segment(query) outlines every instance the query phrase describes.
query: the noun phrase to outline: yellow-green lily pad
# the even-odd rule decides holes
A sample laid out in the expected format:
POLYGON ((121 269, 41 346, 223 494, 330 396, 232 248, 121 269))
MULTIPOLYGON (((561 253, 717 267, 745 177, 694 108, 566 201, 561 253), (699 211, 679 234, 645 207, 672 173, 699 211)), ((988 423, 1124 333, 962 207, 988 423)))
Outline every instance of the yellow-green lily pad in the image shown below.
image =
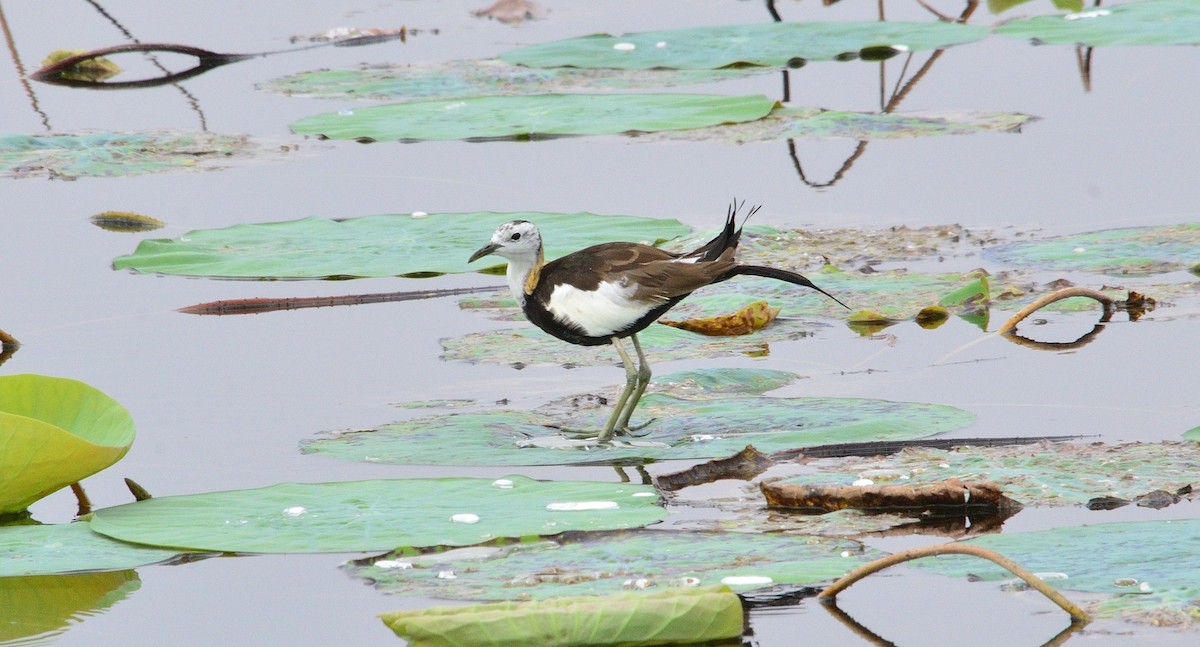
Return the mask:
POLYGON ((34 502, 68 485, 79 481, 114 464, 127 453, 135 437, 133 421, 128 411, 113 399, 91 386, 76 380, 32 374, 0 376, 0 450, 0 515, 21 512, 34 502))
POLYGON ((648 592, 623 592, 602 596, 580 596, 533 602, 434 607, 429 609, 405 610, 379 614, 382 621, 412 647, 457 647, 465 645, 488 645, 492 647, 523 647, 536 644, 555 645, 644 645, 704 643, 737 639, 743 633, 744 620, 741 600, 727 586, 697 588, 679 587, 648 592))

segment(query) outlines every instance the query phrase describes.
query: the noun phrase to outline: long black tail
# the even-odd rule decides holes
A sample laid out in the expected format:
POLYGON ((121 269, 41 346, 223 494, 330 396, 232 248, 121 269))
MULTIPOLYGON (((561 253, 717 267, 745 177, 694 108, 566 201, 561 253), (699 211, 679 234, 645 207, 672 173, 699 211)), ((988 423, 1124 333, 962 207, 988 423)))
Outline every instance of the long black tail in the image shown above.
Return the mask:
POLYGON ((830 298, 845 308, 851 308, 832 295, 822 289, 800 274, 771 267, 750 265, 738 265, 727 274, 720 277, 722 281, 735 276, 756 276, 775 279, 801 286, 810 288, 830 298))
MULTIPOLYGON (((736 248, 739 243, 742 230, 737 224, 737 215, 745 201, 738 202, 735 198, 728 208, 726 221, 723 230, 712 239, 702 246, 684 255, 685 258, 697 258, 702 261, 713 261, 720 257, 725 250, 732 248, 736 248)), ((743 220, 742 225, 761 208, 761 206, 756 206, 751 208, 749 212, 743 220)))

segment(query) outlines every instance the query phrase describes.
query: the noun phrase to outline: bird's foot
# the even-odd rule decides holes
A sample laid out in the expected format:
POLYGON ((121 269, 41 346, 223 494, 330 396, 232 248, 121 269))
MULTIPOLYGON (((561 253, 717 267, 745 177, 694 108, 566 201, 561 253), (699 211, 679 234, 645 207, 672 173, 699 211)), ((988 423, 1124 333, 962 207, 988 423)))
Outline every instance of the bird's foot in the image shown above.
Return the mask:
MULTIPOLYGON (((567 437, 578 439, 597 438, 603 435, 603 430, 573 428, 566 426, 557 427, 560 434, 567 437)), ((614 437, 619 436, 643 437, 649 434, 650 432, 637 433, 655 422, 657 418, 652 418, 643 423, 636 425, 630 425, 614 429, 612 434, 614 437)))

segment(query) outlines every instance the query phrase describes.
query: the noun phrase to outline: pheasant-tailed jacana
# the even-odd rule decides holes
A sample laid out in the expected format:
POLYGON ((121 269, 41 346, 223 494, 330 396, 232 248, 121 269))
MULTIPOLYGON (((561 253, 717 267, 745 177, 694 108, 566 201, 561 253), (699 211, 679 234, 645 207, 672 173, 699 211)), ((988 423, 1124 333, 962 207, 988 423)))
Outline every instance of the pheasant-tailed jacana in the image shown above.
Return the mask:
MULTIPOLYGON (((733 258, 743 229, 736 224, 737 202, 729 207, 724 229, 706 244, 690 252, 678 254, 640 243, 610 242, 588 247, 547 263, 544 259, 541 235, 533 223, 519 219, 500 225, 487 244, 470 256, 469 263, 493 253, 508 260, 506 276, 510 290, 528 319, 542 330, 566 342, 587 346, 612 344, 621 357, 628 380, 598 438, 601 443, 630 432, 629 421, 652 375, 636 335, 696 289, 742 275, 768 277, 813 289, 846 306, 798 273, 769 267, 741 264, 733 258), (631 338, 639 361, 636 369, 623 343, 625 337, 631 338)), ((760 207, 753 207, 746 217, 747 221, 760 207)))

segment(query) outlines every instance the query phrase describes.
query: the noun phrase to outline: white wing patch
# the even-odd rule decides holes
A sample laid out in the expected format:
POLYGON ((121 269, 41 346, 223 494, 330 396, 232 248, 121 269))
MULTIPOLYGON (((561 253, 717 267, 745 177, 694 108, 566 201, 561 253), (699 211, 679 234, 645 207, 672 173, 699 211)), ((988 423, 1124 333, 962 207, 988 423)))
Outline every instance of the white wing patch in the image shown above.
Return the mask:
POLYGON ((608 336, 626 328, 650 311, 656 305, 632 300, 636 287, 623 285, 613 282, 602 282, 595 291, 587 291, 565 284, 557 285, 551 293, 547 308, 557 320, 577 326, 590 336, 608 336))

